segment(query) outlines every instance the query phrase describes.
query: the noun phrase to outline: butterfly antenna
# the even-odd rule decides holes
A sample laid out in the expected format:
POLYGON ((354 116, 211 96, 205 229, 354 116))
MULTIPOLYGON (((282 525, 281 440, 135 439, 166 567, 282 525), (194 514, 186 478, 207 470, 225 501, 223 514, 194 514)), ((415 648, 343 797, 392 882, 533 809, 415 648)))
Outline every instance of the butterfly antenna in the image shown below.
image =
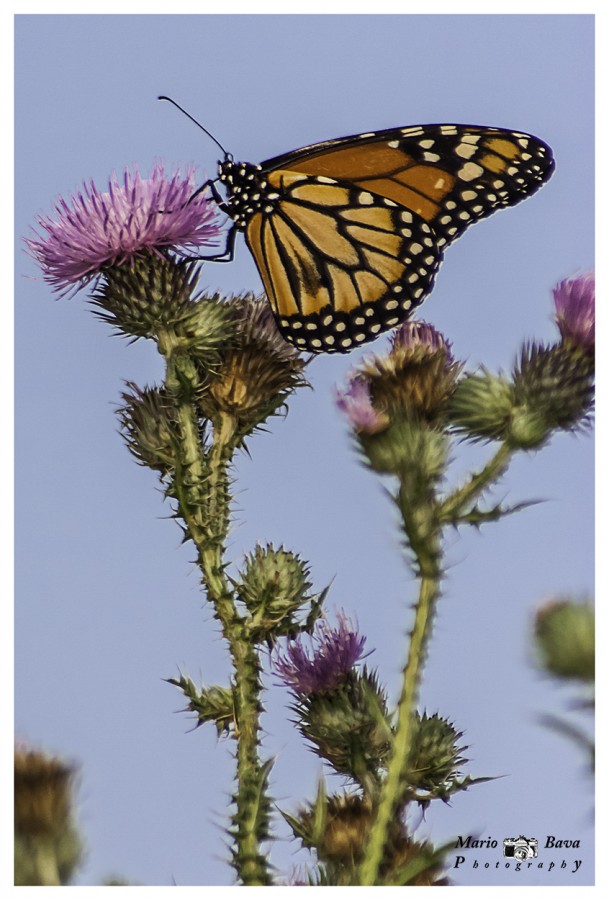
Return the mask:
POLYGON ((186 116, 206 134, 221 150, 226 158, 230 157, 230 155, 216 138, 190 114, 173 99, 165 95, 161 95, 156 99, 167 101, 171 103, 186 116))

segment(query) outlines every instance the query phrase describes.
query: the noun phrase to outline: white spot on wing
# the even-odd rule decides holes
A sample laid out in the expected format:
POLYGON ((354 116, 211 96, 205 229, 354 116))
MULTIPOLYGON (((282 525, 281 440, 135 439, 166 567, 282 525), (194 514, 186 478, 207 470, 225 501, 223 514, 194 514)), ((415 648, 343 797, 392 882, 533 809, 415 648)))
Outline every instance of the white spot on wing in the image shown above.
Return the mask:
POLYGON ((465 164, 458 172, 458 177, 465 181, 471 181, 481 176, 484 172, 483 168, 479 165, 470 161, 465 164))
POLYGON ((461 143, 456 147, 454 152, 459 156, 465 159, 470 159, 477 152, 477 148, 471 144, 461 143))

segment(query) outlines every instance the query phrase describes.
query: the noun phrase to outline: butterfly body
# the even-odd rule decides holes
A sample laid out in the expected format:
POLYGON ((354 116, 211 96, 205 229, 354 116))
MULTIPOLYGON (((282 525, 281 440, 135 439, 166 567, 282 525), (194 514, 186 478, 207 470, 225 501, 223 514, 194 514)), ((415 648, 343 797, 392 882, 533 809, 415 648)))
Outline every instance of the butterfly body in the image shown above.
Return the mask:
POLYGON ((219 179, 227 191, 226 201, 211 187, 220 206, 233 221, 233 230, 243 231, 283 336, 301 350, 316 352, 347 352, 404 321, 430 292, 446 246, 459 237, 470 224, 530 196, 551 176, 554 166, 550 148, 534 136, 502 129, 459 125, 425 125, 357 135, 312 145, 257 164, 234 162, 228 155, 219 165, 219 179))

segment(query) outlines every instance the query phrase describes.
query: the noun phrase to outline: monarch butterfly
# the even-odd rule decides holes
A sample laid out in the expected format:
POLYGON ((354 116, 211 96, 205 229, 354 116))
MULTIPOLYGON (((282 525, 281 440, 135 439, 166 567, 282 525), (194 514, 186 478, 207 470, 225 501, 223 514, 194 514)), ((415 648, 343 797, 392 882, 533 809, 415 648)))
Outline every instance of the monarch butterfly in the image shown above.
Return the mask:
POLYGON ((504 206, 511 206, 532 195, 551 177, 555 165, 550 148, 533 135, 493 127, 447 124, 404 127, 360 134, 314 144, 273 158, 257 165, 235 161, 211 135, 226 156, 218 165, 218 178, 205 183, 197 193, 209 187, 218 206, 233 220, 224 255, 206 258, 232 260, 237 232, 243 230, 283 337, 299 349, 314 352, 348 352, 404 321, 430 292, 446 246, 458 238, 468 226, 504 206), (224 200, 214 184, 219 180, 227 190, 224 200))

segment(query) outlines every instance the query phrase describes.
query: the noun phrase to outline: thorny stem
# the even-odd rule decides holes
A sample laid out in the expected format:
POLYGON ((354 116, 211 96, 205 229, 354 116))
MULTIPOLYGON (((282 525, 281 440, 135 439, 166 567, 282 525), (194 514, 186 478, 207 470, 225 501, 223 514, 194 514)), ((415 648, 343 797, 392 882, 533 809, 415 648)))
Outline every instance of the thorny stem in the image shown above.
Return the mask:
POLYGON ((259 695, 261 689, 259 660, 256 648, 247 635, 231 589, 225 575, 224 548, 230 522, 229 470, 235 450, 233 424, 229 416, 215 423, 213 441, 205 456, 195 406, 180 390, 169 347, 167 351, 167 386, 176 396, 179 442, 176 471, 172 488, 189 536, 195 545, 207 595, 221 624, 223 636, 227 640, 234 671, 235 737, 237 744, 237 782, 233 861, 241 882, 245 885, 272 885, 266 857, 260 852, 260 793, 264 788, 265 780, 258 753, 261 705, 259 695))
POLYGON ((438 594, 441 571, 438 557, 434 551, 428 554, 417 554, 420 576, 420 586, 413 629, 410 636, 408 656, 403 675, 402 691, 397 711, 397 726, 386 778, 382 787, 377 816, 370 833, 360 873, 360 886, 376 885, 382 863, 390 827, 394 820, 396 808, 404 791, 404 782, 412 743, 414 717, 426 654, 426 648, 431 629, 438 594))
POLYGON ((386 778, 381 790, 377 815, 371 830, 360 872, 359 883, 364 886, 377 884, 388 840, 389 831, 404 790, 413 735, 413 724, 425 660, 427 643, 431 632, 436 604, 440 593, 441 568, 441 534, 443 526, 457 516, 463 515, 480 494, 500 477, 506 469, 513 451, 503 443, 488 463, 441 503, 430 493, 427 497, 409 491, 408 482, 403 478, 400 490, 399 503, 409 544, 415 556, 417 574, 420 581, 419 594, 415 610, 415 622, 411 633, 407 660, 403 675, 402 691, 397 710, 397 725, 386 778))
POLYGON ((473 474, 465 484, 447 497, 439 507, 440 520, 444 522, 451 521, 454 517, 466 512, 466 506, 476 500, 482 491, 500 478, 508 467, 513 451, 507 443, 502 443, 496 453, 480 471, 473 474))

